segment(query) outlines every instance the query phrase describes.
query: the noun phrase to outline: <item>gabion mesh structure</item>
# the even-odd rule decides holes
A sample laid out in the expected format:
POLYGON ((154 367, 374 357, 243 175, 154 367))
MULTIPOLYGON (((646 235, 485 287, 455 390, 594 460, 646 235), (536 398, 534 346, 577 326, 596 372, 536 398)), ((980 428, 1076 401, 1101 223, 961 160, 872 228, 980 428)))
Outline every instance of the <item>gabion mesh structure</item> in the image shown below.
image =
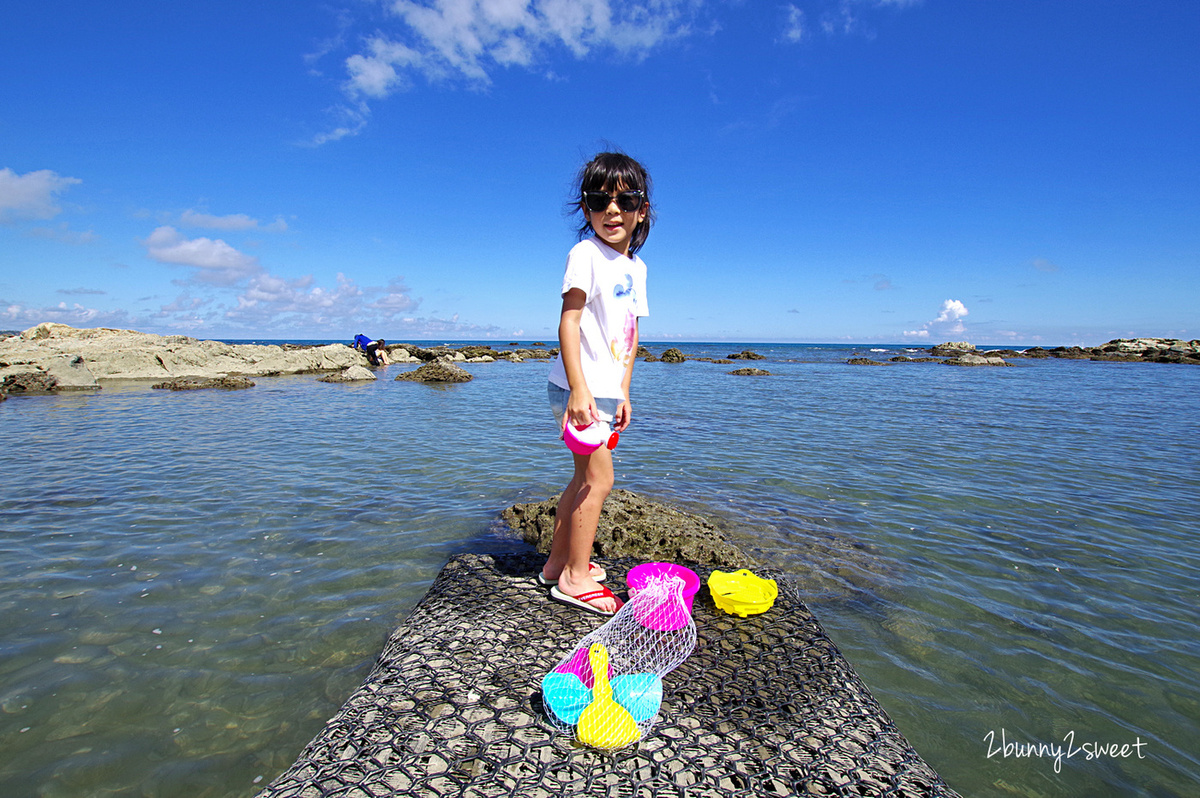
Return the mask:
MULTIPOLYGON (((743 619, 720 612, 703 589, 694 602, 697 648, 666 680, 655 732, 637 744, 611 753, 583 747, 554 732, 546 718, 537 678, 558 663, 564 649, 602 624, 602 618, 553 602, 535 581, 543 556, 466 554, 453 557, 406 620, 392 635, 370 676, 302 753, 296 763, 260 793, 260 798, 302 797, 443 796, 546 798, 577 795, 623 798, 726 798, 733 796, 957 796, 906 742, 782 574, 769 574, 780 583, 780 595, 771 611, 743 619)), ((614 587, 634 562, 603 560, 614 587)), ((704 580, 712 569, 692 566, 704 580)))

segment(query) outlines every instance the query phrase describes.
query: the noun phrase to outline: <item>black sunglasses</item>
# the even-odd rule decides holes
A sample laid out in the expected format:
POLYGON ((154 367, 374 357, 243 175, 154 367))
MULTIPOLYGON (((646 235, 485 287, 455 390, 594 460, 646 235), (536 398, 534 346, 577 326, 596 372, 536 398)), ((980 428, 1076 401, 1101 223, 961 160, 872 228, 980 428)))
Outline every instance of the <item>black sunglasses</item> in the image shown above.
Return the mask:
POLYGON ((614 196, 602 191, 589 191, 583 192, 583 201, 589 212, 600 213, 605 212, 614 199, 620 211, 628 213, 639 210, 645 202, 645 194, 640 190, 630 190, 621 192, 614 196))

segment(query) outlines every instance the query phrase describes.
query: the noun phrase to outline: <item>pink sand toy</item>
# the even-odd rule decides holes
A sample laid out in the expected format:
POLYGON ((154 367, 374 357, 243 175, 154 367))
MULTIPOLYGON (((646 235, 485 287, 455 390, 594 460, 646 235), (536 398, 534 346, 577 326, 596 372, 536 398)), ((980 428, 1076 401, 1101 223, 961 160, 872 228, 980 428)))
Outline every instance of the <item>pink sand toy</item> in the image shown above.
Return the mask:
POLYGON ((701 583, 699 576, 689 569, 672 563, 653 562, 636 566, 629 571, 626 578, 629 596, 631 600, 641 591, 646 589, 653 583, 674 578, 682 580, 682 604, 667 602, 648 606, 645 612, 635 613, 640 623, 648 628, 664 631, 670 631, 680 629, 687 625, 691 617, 694 597, 698 591, 701 583))
POLYGON ((612 430, 608 422, 600 421, 596 421, 582 427, 566 422, 564 428, 563 438, 567 446, 573 453, 581 455, 589 455, 596 450, 605 445, 611 450, 615 448, 619 440, 619 433, 612 430))

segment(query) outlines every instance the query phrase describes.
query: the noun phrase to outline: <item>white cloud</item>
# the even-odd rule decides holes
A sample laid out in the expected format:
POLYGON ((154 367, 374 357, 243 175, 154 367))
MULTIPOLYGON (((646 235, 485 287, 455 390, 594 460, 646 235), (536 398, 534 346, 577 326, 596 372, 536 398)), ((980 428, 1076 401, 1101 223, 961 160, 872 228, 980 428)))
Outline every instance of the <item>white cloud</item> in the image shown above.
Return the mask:
POLYGON ((58 195, 82 181, 76 178, 62 177, 53 171, 44 169, 19 175, 7 167, 0 170, 0 223, 7 223, 19 219, 47 220, 61 213, 61 208, 56 204, 58 195))
POLYGON ((1045 259, 1037 258, 1032 261, 1032 266, 1038 271, 1046 273, 1054 273, 1059 271, 1059 267, 1055 264, 1045 259))
POLYGON ((962 325, 959 320, 969 314, 969 312, 965 305, 959 300, 944 300, 940 313, 933 323, 950 323, 957 326, 957 331, 962 331, 962 325))
POLYGON ((366 100, 378 100, 410 87, 416 75, 435 82, 462 81, 471 85, 488 85, 494 70, 512 67, 543 68, 554 51, 565 49, 578 60, 605 49, 638 60, 663 43, 692 34, 694 19, 707 0, 650 0, 617 6, 612 0, 385 0, 389 24, 363 40, 362 50, 344 59, 346 77, 343 88, 351 103, 331 109, 342 118, 332 130, 314 137, 309 144, 316 146, 360 133, 369 118, 366 100))
POLYGON ((903 337, 928 339, 932 334, 945 335, 960 335, 966 331, 965 324, 961 320, 969 314, 968 308, 960 300, 948 299, 942 303, 940 311, 935 319, 922 325, 920 329, 903 331, 903 337))
POLYGON ((350 75, 347 87, 351 94, 361 94, 374 98, 385 97, 403 83, 401 76, 396 67, 406 68, 418 65, 421 60, 420 54, 404 45, 377 36, 367 41, 368 55, 356 54, 346 59, 346 68, 350 75))
POLYGON ((251 230, 259 230, 269 232, 286 232, 287 228, 286 222, 281 216, 277 216, 273 222, 263 225, 256 219, 244 214, 232 214, 221 216, 204 213, 190 209, 183 212, 180 216, 180 222, 183 226, 232 231, 251 230))
POLYGON ((805 16, 803 11, 795 6, 790 4, 784 7, 785 13, 785 21, 783 34, 783 38, 788 41, 794 43, 800 42, 805 38, 806 32, 805 16))
POLYGON ((198 281, 226 285, 231 285, 260 272, 257 258, 244 254, 220 239, 199 238, 186 239, 172 226, 160 226, 143 242, 150 257, 160 262, 194 267, 198 270, 195 276, 198 281))
POLYGON ((95 327, 136 328, 138 320, 123 310, 103 311, 76 303, 69 305, 65 302, 60 302, 56 305, 39 307, 31 307, 18 303, 0 300, 0 304, 5 308, 0 313, 0 324, 6 328, 25 329, 44 322, 55 322, 77 327, 95 327))

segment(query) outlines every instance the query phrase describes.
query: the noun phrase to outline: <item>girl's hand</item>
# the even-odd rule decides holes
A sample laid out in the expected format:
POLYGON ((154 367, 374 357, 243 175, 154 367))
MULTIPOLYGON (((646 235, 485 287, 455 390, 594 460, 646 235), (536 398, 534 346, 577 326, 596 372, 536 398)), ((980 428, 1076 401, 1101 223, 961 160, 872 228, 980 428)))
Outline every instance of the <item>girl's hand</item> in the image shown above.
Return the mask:
POLYGON ((622 432, 630 425, 632 416, 631 405, 629 400, 625 400, 619 406, 614 416, 614 421, 613 428, 618 432, 622 432))
POLYGON ((599 419, 599 414, 592 394, 586 388, 577 390, 572 390, 569 396, 566 412, 566 421, 580 427, 587 426, 599 419))

